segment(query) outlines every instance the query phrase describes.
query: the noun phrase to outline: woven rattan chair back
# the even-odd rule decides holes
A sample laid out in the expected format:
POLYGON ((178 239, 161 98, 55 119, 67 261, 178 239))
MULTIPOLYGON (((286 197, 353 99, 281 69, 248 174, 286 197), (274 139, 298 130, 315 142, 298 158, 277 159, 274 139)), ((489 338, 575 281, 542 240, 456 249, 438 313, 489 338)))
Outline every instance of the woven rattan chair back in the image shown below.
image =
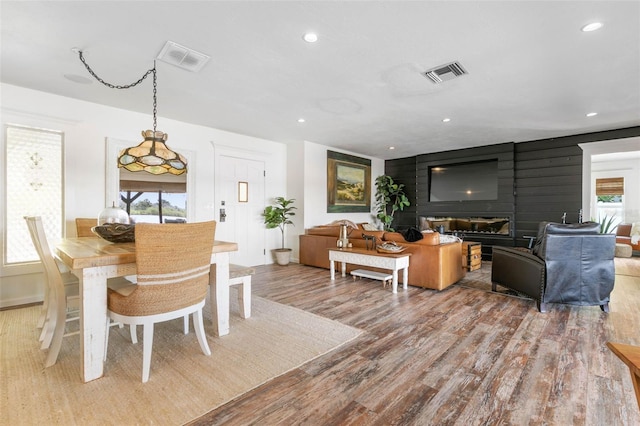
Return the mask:
POLYGON ((97 226, 98 222, 97 218, 75 218, 77 237, 93 237, 97 236, 90 230, 95 226, 97 226))
POLYGON ((135 230, 137 281, 138 287, 127 297, 109 297, 110 311, 129 316, 145 316, 172 311, 196 304, 206 298, 216 222, 215 221, 186 224, 137 224, 135 230))
POLYGON ((109 317, 115 321, 130 325, 133 343, 137 341, 135 330, 136 325, 143 325, 143 357, 142 382, 149 381, 154 324, 177 318, 183 318, 186 324, 189 315, 193 313, 193 320, 199 344, 204 354, 211 355, 204 331, 202 312, 208 288, 216 222, 208 222, 185 224, 136 224, 135 231, 137 286, 131 293, 123 294, 109 289, 107 298, 109 317))

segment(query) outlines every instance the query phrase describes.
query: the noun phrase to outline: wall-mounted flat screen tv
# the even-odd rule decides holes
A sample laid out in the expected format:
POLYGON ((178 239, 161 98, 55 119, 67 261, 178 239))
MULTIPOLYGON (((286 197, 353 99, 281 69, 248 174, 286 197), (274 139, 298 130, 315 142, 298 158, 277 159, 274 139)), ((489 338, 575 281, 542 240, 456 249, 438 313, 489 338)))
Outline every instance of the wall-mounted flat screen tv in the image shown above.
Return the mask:
POLYGON ((498 200, 498 159, 485 161, 451 164, 429 167, 429 174, 430 179, 429 198, 429 202, 457 201, 498 200))

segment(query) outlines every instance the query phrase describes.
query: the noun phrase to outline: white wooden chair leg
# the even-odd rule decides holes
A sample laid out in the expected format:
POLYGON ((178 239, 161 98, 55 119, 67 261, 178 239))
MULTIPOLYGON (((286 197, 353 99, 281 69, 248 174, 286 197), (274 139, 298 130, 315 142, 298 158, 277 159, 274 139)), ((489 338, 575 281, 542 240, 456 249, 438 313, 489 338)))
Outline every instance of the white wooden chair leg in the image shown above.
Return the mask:
POLYGON ((217 283, 215 279, 210 283, 209 290, 209 302, 211 318, 211 322, 215 325, 217 321, 217 316, 216 293, 217 283))
POLYGON ((152 350, 154 329, 154 325, 152 321, 143 325, 143 361, 142 382, 145 383, 148 381, 150 373, 150 366, 152 350))
POLYGON ((197 338, 199 343, 202 350, 205 355, 210 356, 211 352, 209 347, 204 329, 202 308, 193 313, 194 319, 194 326, 197 338))
MULTIPOLYGON (((47 349, 50 347, 54 332, 55 324, 51 317, 45 321, 41 335, 42 339, 41 340, 41 349, 47 349)), ((50 315, 55 315, 54 313, 50 315)))
POLYGON ((131 340, 133 344, 137 344, 138 342, 137 337, 136 326, 135 324, 130 324, 129 326, 130 328, 130 332, 131 340))
POLYGON ((41 349, 46 349, 50 347, 52 339, 54 334, 56 322, 58 315, 57 303, 53 302, 50 300, 48 304, 47 313, 47 317, 45 321, 41 335, 42 339, 41 349))
MULTIPOLYGON (((45 291, 43 305, 37 324, 37 328, 44 328, 45 322, 46 322, 49 304, 49 290, 48 285, 45 285, 45 291)), ((39 341, 42 341, 42 338, 43 334, 41 334, 41 337, 39 341)))
POLYGON ((251 276, 246 276, 242 278, 242 284, 240 285, 240 289, 238 289, 238 298, 240 313, 242 318, 249 318, 251 315, 251 276))
MULTIPOLYGON (((55 364, 59 353, 64 335, 65 328, 66 322, 66 310, 58 306, 56 309, 56 314, 55 325, 51 342, 45 363, 45 368, 49 367, 55 364)), ((54 304, 59 305, 59 302, 54 304)))
POLYGON ((183 331, 185 335, 189 334, 189 315, 185 315, 183 318, 183 331))
POLYGON ((42 326, 41 332, 39 338, 39 342, 42 342, 41 347, 41 349, 46 349, 46 347, 44 347, 44 340, 47 332, 48 322, 46 319, 42 326))
POLYGON ((103 361, 106 362, 107 360, 108 343, 111 324, 111 320, 109 316, 107 314, 106 325, 105 341, 104 350, 104 354, 103 361))

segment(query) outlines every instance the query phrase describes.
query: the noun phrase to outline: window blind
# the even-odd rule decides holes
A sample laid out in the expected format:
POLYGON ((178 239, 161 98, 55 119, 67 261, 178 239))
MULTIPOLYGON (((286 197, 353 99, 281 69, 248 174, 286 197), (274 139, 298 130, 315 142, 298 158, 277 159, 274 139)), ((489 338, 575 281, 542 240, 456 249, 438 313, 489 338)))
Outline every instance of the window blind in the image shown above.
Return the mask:
POLYGON ((614 178, 604 178, 596 179, 596 196, 607 195, 624 195, 624 177, 616 177, 614 178))

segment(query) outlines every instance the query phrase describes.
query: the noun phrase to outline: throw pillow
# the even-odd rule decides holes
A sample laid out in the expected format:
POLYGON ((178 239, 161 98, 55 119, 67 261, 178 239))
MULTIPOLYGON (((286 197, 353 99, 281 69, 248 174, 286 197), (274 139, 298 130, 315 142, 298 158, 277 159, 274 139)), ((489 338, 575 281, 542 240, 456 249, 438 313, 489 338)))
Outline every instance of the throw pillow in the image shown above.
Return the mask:
POLYGON ((366 231, 378 231, 378 229, 375 225, 367 223, 363 223, 362 225, 362 229, 366 231))
POLYGON ((342 225, 346 225, 351 228, 356 229, 359 227, 353 222, 349 220, 343 219, 342 220, 338 220, 334 221, 329 224, 331 226, 342 225))
POLYGON ((636 222, 632 224, 632 227, 630 233, 631 240, 632 244, 638 244, 640 241, 640 222, 636 222))
POLYGON ((411 242, 420 241, 423 237, 423 236, 419 229, 418 229, 414 227, 411 227, 401 232, 406 241, 411 242))
POLYGON ((451 235, 445 235, 439 234, 440 244, 452 243, 456 242, 460 242, 462 241, 459 237, 451 235))

